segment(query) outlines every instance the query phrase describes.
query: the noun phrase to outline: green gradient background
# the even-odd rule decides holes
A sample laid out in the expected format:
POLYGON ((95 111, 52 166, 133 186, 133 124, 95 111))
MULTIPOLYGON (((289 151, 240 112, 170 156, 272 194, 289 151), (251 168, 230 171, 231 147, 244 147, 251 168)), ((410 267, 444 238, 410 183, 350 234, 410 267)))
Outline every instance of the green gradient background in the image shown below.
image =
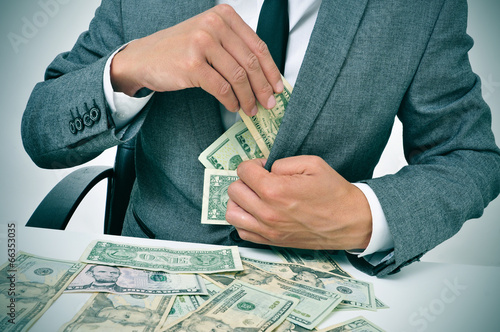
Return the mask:
MULTIPOLYGON (((36 167, 23 150, 20 134, 21 117, 30 93, 36 82, 42 80, 45 67, 59 53, 71 48, 80 32, 86 30, 95 10, 101 1, 94 0, 65 0, 66 4, 61 4, 56 14, 48 18, 43 27, 25 44, 20 45, 17 54, 8 39, 8 34, 13 32, 20 36, 24 18, 30 21, 42 10, 38 0, 7 1, 0 3, 0 49, 2 86, 0 120, 2 124, 0 152, 2 160, 0 167, 0 223, 15 222, 23 225, 47 192, 71 170, 43 170, 36 167)), ((475 39, 475 45, 470 53, 472 65, 483 81, 483 91, 485 98, 492 108, 493 118, 493 128, 499 145, 500 141, 500 20, 500 0, 470 0, 469 34, 475 39)), ((424 256, 424 260, 500 266, 500 198, 497 198, 486 210, 484 216, 479 219, 468 222, 458 235, 424 256)), ((78 210, 71 224, 72 229, 82 231, 99 232, 104 208, 104 196, 105 184, 101 184, 85 202, 82 208, 78 210)), ((393 136, 377 170, 378 175, 395 171, 405 164, 401 152, 400 129, 396 124, 393 136)), ((112 165, 114 154, 113 148, 88 164, 112 165)), ((0 226, 0 237, 5 240, 6 226, 0 226)))

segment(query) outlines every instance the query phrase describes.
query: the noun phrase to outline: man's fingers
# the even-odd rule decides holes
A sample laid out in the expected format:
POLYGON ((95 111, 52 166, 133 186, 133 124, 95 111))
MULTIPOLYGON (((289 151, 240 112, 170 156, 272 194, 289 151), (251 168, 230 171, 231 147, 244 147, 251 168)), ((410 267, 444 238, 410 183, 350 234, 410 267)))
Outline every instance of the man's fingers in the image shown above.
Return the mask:
POLYGON ((237 169, 237 173, 240 180, 244 183, 250 188, 256 192, 259 192, 259 189, 269 181, 271 180, 270 174, 264 167, 267 159, 253 159, 251 160, 245 161, 240 164, 237 169))
POLYGON ((262 210, 262 202, 256 193, 251 189, 240 179, 234 182, 229 186, 228 191, 228 195, 231 201, 233 202, 240 208, 251 215, 255 215, 256 211, 262 210))
POLYGON ((320 169, 328 166, 325 161, 321 158, 316 156, 306 155, 301 155, 299 156, 294 156, 281 159, 275 161, 271 168, 271 173, 278 175, 294 175, 298 174, 305 175, 310 175, 316 173, 318 169, 320 169))
POLYGON ((244 240, 256 243, 269 244, 269 240, 255 232, 260 228, 260 224, 254 217, 239 206, 233 201, 230 198, 227 205, 226 220, 236 228, 240 237, 244 240))
MULTIPOLYGON (((222 73, 223 76, 226 77, 233 87, 237 96, 239 97, 239 88, 243 90, 243 97, 248 92, 242 89, 250 89, 250 92, 264 107, 269 109, 275 106, 276 102, 273 89, 263 71, 259 58, 249 47, 240 36, 230 29, 221 30, 220 42, 222 46, 235 60, 239 67, 233 67, 231 63, 225 62, 220 58, 213 58, 213 65, 217 60, 218 68, 225 69, 226 65, 231 65, 227 74, 222 73)), ((245 101, 240 99, 242 109, 246 112, 248 105, 245 105, 245 101)), ((255 99, 252 98, 253 107, 255 105, 255 99)))
POLYGON ((199 71, 198 76, 199 74, 198 82, 194 82, 193 86, 198 86, 216 98, 227 109, 233 111, 239 109, 239 102, 236 96, 233 91, 231 86, 226 79, 222 76, 212 67, 207 63, 202 65, 199 71))
MULTIPOLYGON (((258 59, 264 75, 272 87, 275 93, 281 93, 283 90, 283 83, 281 79, 281 75, 266 45, 257 35, 241 18, 230 5, 220 5, 213 8, 214 10, 227 20, 226 21, 229 26, 237 35, 241 37, 250 50, 258 59)), ((261 103, 264 107, 267 107, 265 101, 263 102, 258 98, 261 103)))

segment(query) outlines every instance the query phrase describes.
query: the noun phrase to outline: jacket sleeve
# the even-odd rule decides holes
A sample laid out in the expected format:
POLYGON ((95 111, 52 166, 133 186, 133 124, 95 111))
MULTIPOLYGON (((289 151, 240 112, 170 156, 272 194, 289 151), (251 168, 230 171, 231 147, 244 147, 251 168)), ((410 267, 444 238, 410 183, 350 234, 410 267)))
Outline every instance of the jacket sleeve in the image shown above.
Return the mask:
POLYGON ((58 55, 46 70, 44 81, 37 84, 32 92, 22 119, 21 132, 25 149, 34 162, 41 168, 62 168, 75 166, 93 159, 106 149, 122 142, 134 136, 144 118, 144 113, 127 128, 117 132, 109 114, 108 108, 103 89, 103 76, 105 64, 108 58, 115 50, 126 42, 123 37, 120 0, 103 0, 86 32, 82 33, 71 51, 58 55))
POLYGON ((380 276, 399 271, 400 268, 420 258, 423 254, 449 238, 459 231, 466 220, 480 217, 488 203, 496 197, 500 190, 500 154, 491 129, 491 111, 482 98, 479 78, 472 72, 467 54, 473 43, 471 38, 466 34, 467 16, 467 5, 464 1, 445 1, 428 42, 427 47, 412 82, 403 99, 398 115, 403 125, 403 143, 405 156, 408 164, 397 173, 366 181, 375 192, 384 210, 395 245, 394 252, 390 259, 373 269, 370 273, 380 276))

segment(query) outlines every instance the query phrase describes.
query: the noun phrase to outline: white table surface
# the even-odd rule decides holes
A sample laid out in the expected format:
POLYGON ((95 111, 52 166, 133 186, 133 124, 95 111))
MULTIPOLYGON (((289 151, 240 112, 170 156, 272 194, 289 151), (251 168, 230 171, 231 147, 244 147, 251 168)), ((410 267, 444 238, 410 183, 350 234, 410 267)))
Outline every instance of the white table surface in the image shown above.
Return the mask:
MULTIPOLYGON (((391 307, 374 312, 362 310, 335 312, 318 327, 323 328, 361 315, 388 331, 500 331, 500 267, 495 267, 419 262, 406 267, 398 274, 382 278, 370 277, 357 270, 341 255, 338 264, 355 277, 373 283, 376 296, 391 307)), ((31 228, 17 225, 16 234, 16 248, 36 255, 65 260, 77 260, 91 241, 97 239, 107 239, 117 242, 176 248, 197 248, 207 246, 199 244, 82 233, 31 228)), ((30 331, 55 331, 74 316, 90 296, 90 294, 73 294, 62 295, 34 325, 30 331)), ((240 248, 240 255, 247 257, 275 261, 280 261, 271 251, 245 248, 240 248)), ((6 262, 7 256, 6 245, 1 246, 5 249, 0 250, 0 262, 6 262)))

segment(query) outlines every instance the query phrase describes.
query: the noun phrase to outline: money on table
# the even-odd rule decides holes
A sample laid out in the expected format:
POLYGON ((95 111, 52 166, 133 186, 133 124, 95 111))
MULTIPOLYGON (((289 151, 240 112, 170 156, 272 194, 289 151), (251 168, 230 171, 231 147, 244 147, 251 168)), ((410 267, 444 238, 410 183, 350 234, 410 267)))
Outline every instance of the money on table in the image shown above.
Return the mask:
POLYGON ((84 265, 78 262, 66 261, 47 258, 37 256, 23 252, 19 252, 14 263, 7 263, 0 267, 0 273, 3 277, 0 280, 0 296, 2 307, 9 309, 9 304, 14 304, 13 317, 5 314, 0 321, 0 331, 27 331, 43 314, 51 305, 63 292, 74 277, 83 269, 84 265))
POLYGON ((59 332, 86 331, 121 331, 152 332, 157 330, 158 326, 162 326, 166 319, 174 301, 175 296, 155 295, 136 295, 95 293, 85 304, 73 318, 59 329, 59 332))
POLYGON ((150 247, 96 240, 89 245, 81 256, 80 261, 95 264, 101 265, 122 266, 155 271, 163 271, 171 273, 211 273, 229 271, 239 271, 243 269, 238 248, 234 246, 215 248, 217 249, 174 249, 163 247, 150 247))
POLYGON ((235 273, 215 274, 204 276, 216 283, 230 285, 237 280, 246 282, 268 291, 297 298, 299 302, 287 319, 297 325, 310 329, 316 327, 342 301, 343 297, 341 294, 293 281, 293 280, 283 278, 277 275, 263 270, 249 263, 243 262, 244 267, 244 271, 235 273))
POLYGON ((299 301, 295 298, 269 292, 258 287, 238 281, 236 281, 201 305, 198 309, 172 324, 165 327, 161 330, 172 332, 197 331, 234 330, 263 331, 272 331, 284 321, 296 306, 299 301))
POLYGON ((344 277, 325 271, 315 269, 298 264, 269 262, 247 258, 243 257, 242 260, 258 267, 262 269, 276 274, 286 279, 290 279, 340 293, 345 296, 340 305, 346 305, 361 309, 377 311, 376 300, 372 283, 352 278, 344 277))
POLYGON ((67 288, 65 292, 104 292, 118 294, 141 294, 164 295, 207 295, 208 293, 203 278, 194 274, 172 274, 161 271, 155 271, 113 266, 88 264, 76 277, 67 288))

